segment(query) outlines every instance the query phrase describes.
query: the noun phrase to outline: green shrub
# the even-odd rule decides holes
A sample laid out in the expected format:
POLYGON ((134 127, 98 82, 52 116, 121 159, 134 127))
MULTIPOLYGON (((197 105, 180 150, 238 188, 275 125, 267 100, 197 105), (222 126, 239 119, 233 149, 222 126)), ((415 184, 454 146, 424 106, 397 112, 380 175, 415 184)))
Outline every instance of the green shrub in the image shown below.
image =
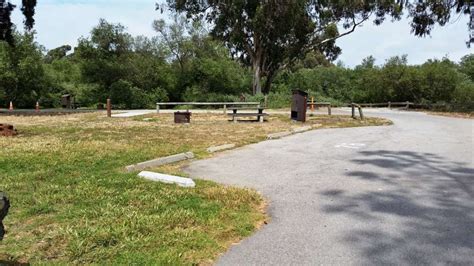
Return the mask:
POLYGON ((456 87, 456 88, 453 93, 453 107, 458 110, 473 111, 474 111, 474 83, 470 80, 466 80, 462 82, 456 87))

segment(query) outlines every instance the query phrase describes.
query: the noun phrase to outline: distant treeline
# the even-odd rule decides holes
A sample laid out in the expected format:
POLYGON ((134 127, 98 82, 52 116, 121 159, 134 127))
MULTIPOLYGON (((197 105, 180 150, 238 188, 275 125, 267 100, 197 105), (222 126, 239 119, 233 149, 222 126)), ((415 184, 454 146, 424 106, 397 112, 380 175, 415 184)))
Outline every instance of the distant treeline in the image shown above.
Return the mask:
MULTIPOLYGON (((154 25, 158 37, 131 36, 122 25, 109 23, 103 20, 92 30, 90 36, 80 39, 73 52, 71 47, 66 45, 47 51, 35 41, 33 35, 15 33, 16 46, 12 47, 5 43, 0 43, 0 108, 6 107, 11 100, 19 108, 34 108, 36 101, 45 107, 58 107, 61 94, 73 94, 82 107, 95 107, 110 97, 115 106, 126 108, 153 108, 156 101, 236 101, 244 94, 248 100, 263 100, 263 95, 251 95, 252 71, 242 65, 223 44, 212 39, 202 26, 195 23, 191 25, 176 17, 174 23, 166 26, 163 21, 156 21, 154 25)), ((275 79, 268 100, 270 107, 288 107, 292 89, 298 88, 306 91, 318 101, 330 101, 336 104, 351 102, 363 103, 408 101, 418 103, 449 103, 466 110, 474 110, 474 54, 467 55, 458 63, 445 59, 428 61, 421 65, 408 65, 406 56, 391 57, 382 66, 376 65, 374 57, 368 57, 353 69, 330 63, 320 54, 310 53, 307 57, 279 73, 275 79)))

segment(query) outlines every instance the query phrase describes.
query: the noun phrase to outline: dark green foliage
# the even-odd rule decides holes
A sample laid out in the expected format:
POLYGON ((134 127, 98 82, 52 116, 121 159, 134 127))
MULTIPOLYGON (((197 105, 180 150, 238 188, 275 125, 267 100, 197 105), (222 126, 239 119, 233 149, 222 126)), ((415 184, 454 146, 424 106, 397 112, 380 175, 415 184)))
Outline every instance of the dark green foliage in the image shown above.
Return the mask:
POLYGON ((13 29, 13 24, 11 21, 11 13, 14 9, 16 6, 8 2, 3 2, 3 0, 0 4, 0 41, 6 41, 9 45, 14 46, 13 29))
POLYGON ((472 80, 474 81, 474 54, 470 54, 465 56, 461 59, 459 70, 466 75, 472 80))
POLYGON ((35 9, 37 2, 36 0, 22 0, 22 6, 21 10, 25 18, 24 25, 25 23, 25 27, 27 30, 31 30, 33 28, 35 20, 34 19, 35 9))
MULTIPOLYGON (((411 25, 413 34, 419 36, 429 35, 433 27, 437 24, 443 26, 450 20, 452 9, 459 13, 468 13, 470 1, 439 1, 435 0, 421 1, 396 0, 392 1, 323 1, 307 0, 297 1, 257 0, 253 1, 241 0, 234 1, 212 0, 195 1, 179 0, 167 0, 168 6, 172 11, 185 13, 187 17, 196 20, 206 20, 213 27, 211 32, 212 36, 224 42, 234 54, 253 70, 253 90, 254 94, 270 92, 270 87, 278 71, 292 65, 296 61, 305 57, 308 53, 316 51, 324 55, 329 61, 334 61, 341 52, 340 48, 336 46, 335 40, 351 33, 365 21, 373 18, 375 24, 379 26, 388 16, 398 21, 405 9, 412 21, 411 25), (346 31, 339 33, 337 25, 342 25, 346 31), (263 88, 260 81, 264 78, 265 82, 263 88)), ((165 6, 157 4, 157 9, 163 10, 165 6)))
POLYGON ((472 72, 472 54, 464 57, 459 65, 445 58, 441 60, 429 60, 421 65, 407 65, 407 56, 398 56, 390 58, 381 66, 376 66, 374 57, 369 57, 363 60, 361 64, 352 69, 334 66, 330 67, 302 68, 292 72, 282 72, 275 81, 276 89, 284 87, 288 94, 290 88, 299 88, 309 92, 311 97, 316 97, 316 101, 330 101, 336 104, 354 102, 364 103, 401 102, 407 101, 426 104, 447 103, 455 104, 460 109, 473 109, 474 100, 474 83, 472 77, 468 75, 472 72))
MULTIPOLYGON (((15 47, 0 42, 0 105, 5 108, 11 100, 17 108, 33 108, 38 100, 42 107, 58 107, 61 94, 73 94, 81 107, 95 107, 110 97, 115 108, 154 108, 157 101, 196 101, 205 102, 240 101, 242 94, 249 101, 264 101, 264 94, 252 95, 252 70, 232 55, 231 50, 220 42, 213 39, 200 23, 188 21, 177 15, 171 25, 159 20, 153 24, 159 36, 152 38, 130 36, 124 26, 101 20, 88 37, 80 39, 78 45, 72 53, 69 45, 63 45, 44 54, 43 49, 35 42, 32 34, 15 34, 15 47)), ((268 108, 289 107, 292 88, 306 90, 317 101, 329 101, 336 105, 352 102, 364 103, 406 101, 429 104, 438 103, 454 104, 462 109, 473 109, 474 87, 474 55, 467 55, 457 64, 446 59, 432 60, 417 66, 408 65, 406 56, 397 56, 389 59, 382 65, 377 65, 374 57, 367 57, 353 69, 345 68, 342 64, 334 65, 319 51, 313 51, 276 75, 271 80, 274 89, 267 94, 268 108)))
POLYGON ((57 48, 53 49, 49 51, 48 52, 45 59, 47 63, 50 63, 54 61, 55 60, 59 60, 65 57, 70 50, 71 52, 72 47, 69 45, 64 45, 57 48))
MULTIPOLYGON (((16 6, 5 0, 0 0, 0 41, 6 41, 9 45, 13 46, 15 45, 13 33, 14 29, 14 25, 11 21, 11 14, 16 6)), ((35 7, 38 1, 34 0, 22 0, 22 6, 21 10, 25 17, 24 25, 26 30, 29 31, 33 28, 35 21, 33 17, 35 13, 35 7)))
POLYGON ((51 83, 49 78, 46 74, 42 61, 43 55, 40 47, 33 39, 33 34, 26 33, 22 35, 14 34, 16 46, 10 46, 5 42, 0 42, 0 97, 0 105, 7 106, 9 101, 13 101, 17 107, 34 107, 37 100, 51 91, 51 83))

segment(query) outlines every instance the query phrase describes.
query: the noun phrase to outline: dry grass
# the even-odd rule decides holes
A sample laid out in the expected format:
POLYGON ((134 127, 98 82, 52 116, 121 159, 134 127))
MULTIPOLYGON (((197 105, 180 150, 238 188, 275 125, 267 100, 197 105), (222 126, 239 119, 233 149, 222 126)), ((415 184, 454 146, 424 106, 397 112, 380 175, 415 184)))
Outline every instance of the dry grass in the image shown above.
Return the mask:
MULTIPOLYGON (((198 158, 208 157, 206 150, 209 146, 234 143, 240 146, 264 140, 267 134, 302 126, 298 123, 294 123, 284 116, 271 116, 268 123, 230 123, 224 115, 194 114, 190 125, 175 125, 171 114, 153 115, 133 118, 107 119, 102 112, 52 117, 24 117, 0 116, 0 122, 15 124, 20 134, 15 138, 0 138, 0 181, 0 189, 8 192, 13 202, 11 212, 5 221, 8 231, 5 241, 0 244, 0 261, 39 263, 43 262, 89 264, 93 263, 128 264, 180 264, 209 263, 236 241, 251 234, 266 219, 262 209, 264 201, 256 191, 222 186, 211 182, 197 180, 197 188, 191 190, 137 179, 135 173, 124 173, 123 166, 159 157, 189 151, 195 152, 198 158)), ((319 127, 335 127, 377 125, 388 124, 387 120, 371 119, 360 121, 341 116, 314 116, 306 123, 319 127)), ((162 167, 161 171, 179 174, 178 165, 162 167)))
POLYGON ((444 116, 448 117, 461 118, 470 119, 474 119, 474 112, 445 112, 431 111, 427 111, 425 112, 431 115, 444 116))

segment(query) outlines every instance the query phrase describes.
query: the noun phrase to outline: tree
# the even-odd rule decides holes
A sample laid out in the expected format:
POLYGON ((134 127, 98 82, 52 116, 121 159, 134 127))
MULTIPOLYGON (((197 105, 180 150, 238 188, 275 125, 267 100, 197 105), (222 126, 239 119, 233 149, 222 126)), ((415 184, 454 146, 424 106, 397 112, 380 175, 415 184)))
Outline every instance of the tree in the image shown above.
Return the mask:
POLYGON ((128 56, 132 49, 132 38, 129 34, 125 32, 125 27, 120 24, 113 24, 101 19, 98 25, 92 29, 90 38, 81 38, 76 49, 76 53, 81 62, 81 68, 82 76, 87 83, 93 83, 98 85, 98 91, 94 94, 97 100, 103 101, 110 96, 111 86, 125 77, 129 72, 128 56))
POLYGON ((15 46, 11 46, 4 42, 0 42, 0 94, 3 94, 4 98, 0 100, 0 105, 5 105, 10 101, 14 101, 18 107, 30 107, 34 106, 35 102, 45 96, 50 86, 50 81, 44 70, 42 48, 35 42, 32 33, 19 34, 14 32, 13 35, 15 46))
POLYGON ((110 96, 114 104, 129 108, 149 108, 158 100, 167 99, 168 95, 167 90, 174 82, 162 51, 155 39, 151 39, 141 36, 134 38, 128 33, 123 25, 111 23, 101 19, 98 25, 92 29, 90 37, 80 39, 74 54, 80 65, 82 81, 88 85, 83 97, 87 104, 91 105, 98 102, 105 102, 106 98, 110 96))
POLYGON ((441 59, 443 60, 429 60, 422 65, 420 67, 421 72, 423 80, 423 96, 424 100, 428 100, 432 102, 450 102, 453 93, 460 82, 462 78, 460 73, 457 71, 455 63, 446 58, 441 59))
POLYGON ((58 47, 49 51, 48 52, 45 59, 46 61, 46 62, 50 63, 55 60, 59 60, 65 57, 70 50, 71 52, 72 47, 69 45, 64 45, 59 47, 58 47))
POLYGON ((179 64, 181 72, 184 72, 186 64, 188 60, 192 55, 193 44, 190 40, 187 35, 191 31, 191 27, 187 21, 185 17, 174 15, 172 24, 168 24, 163 20, 155 20, 153 23, 153 27, 155 31, 159 33, 162 41, 172 55, 172 59, 175 59, 179 64))
MULTIPOLYGON (((12 47, 14 44, 14 39, 12 34, 14 25, 11 21, 11 13, 16 6, 12 4, 5 0, 0 0, 0 41, 5 41, 9 43, 12 47)), ((34 0, 22 0, 22 6, 21 10, 25 17, 24 24, 26 31, 30 31, 34 25, 34 21, 35 7, 38 1, 34 0)))
POLYGON ((363 68, 367 68, 371 69, 374 68, 376 59, 371 55, 362 60, 361 65, 360 65, 356 67, 363 68))
POLYGON ((468 76, 471 80, 472 81, 474 82, 474 54, 470 54, 461 58, 461 61, 459 67, 461 72, 468 76))
MULTIPOLYGON (((452 0, 440 1, 436 0, 422 1, 395 0, 391 1, 317 1, 313 0, 291 1, 265 0, 252 1, 242 0, 231 1, 213 0, 168 0, 168 7, 174 11, 186 13, 188 18, 192 18, 196 20, 205 19, 214 26, 211 33, 214 37, 224 41, 234 54, 253 69, 253 93, 262 93, 261 78, 266 77, 263 92, 268 93, 275 74, 281 69, 304 57, 309 51, 317 51, 325 54, 328 59, 335 60, 341 51, 335 44, 336 39, 352 33, 359 25, 373 17, 375 25, 381 24, 387 16, 399 20, 404 8, 413 19, 411 24, 414 35, 421 36, 429 35, 435 24, 444 25, 449 21, 452 9, 464 13, 468 13, 469 1, 458 1, 452 0), (339 33, 337 24, 342 24, 345 32, 339 33)), ((163 9, 163 5, 157 5, 157 8, 163 9)))

